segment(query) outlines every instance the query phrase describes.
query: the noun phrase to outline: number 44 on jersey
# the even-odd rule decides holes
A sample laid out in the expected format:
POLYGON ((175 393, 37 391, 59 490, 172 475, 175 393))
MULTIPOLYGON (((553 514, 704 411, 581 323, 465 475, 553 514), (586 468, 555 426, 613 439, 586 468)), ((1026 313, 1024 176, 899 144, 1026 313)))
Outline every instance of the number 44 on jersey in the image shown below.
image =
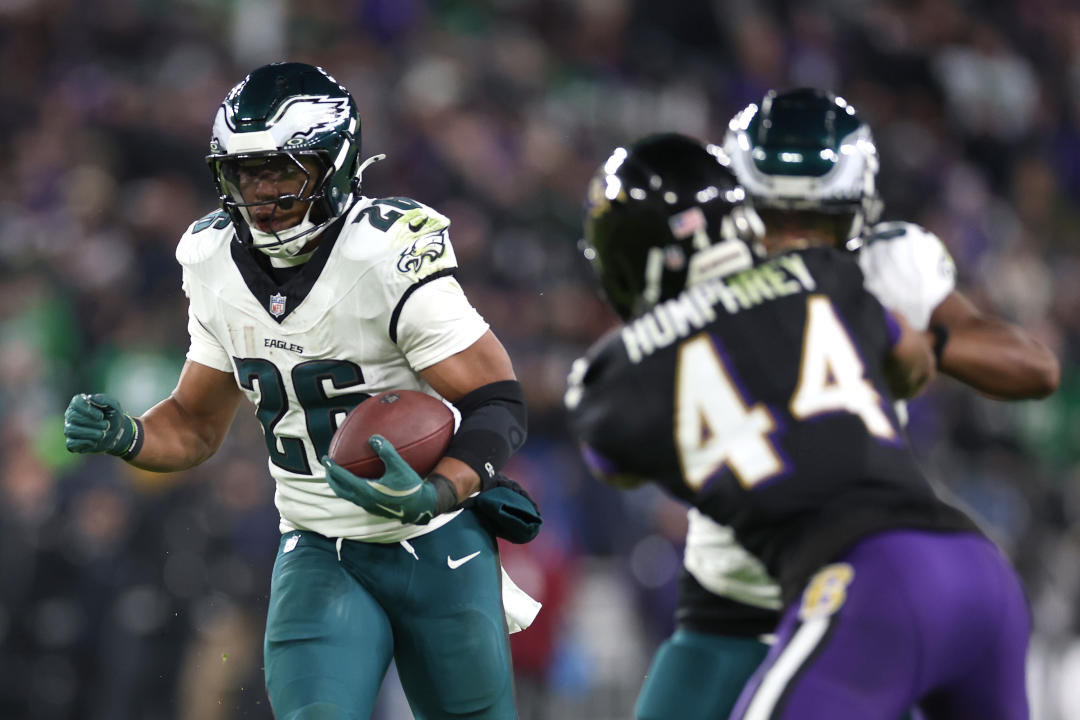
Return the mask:
MULTIPOLYGON (((744 487, 752 487, 780 473, 785 465, 768 436, 777 429, 777 424, 766 405, 743 397, 711 337, 703 332, 680 345, 676 383, 675 434, 676 448, 687 484, 696 491, 726 464, 744 487)), ((806 324, 798 382, 788 406, 793 419, 803 420, 826 413, 845 412, 856 415, 872 435, 887 440, 895 440, 897 433, 882 405, 882 398, 866 378, 863 362, 828 298, 814 294, 807 298, 806 324)))

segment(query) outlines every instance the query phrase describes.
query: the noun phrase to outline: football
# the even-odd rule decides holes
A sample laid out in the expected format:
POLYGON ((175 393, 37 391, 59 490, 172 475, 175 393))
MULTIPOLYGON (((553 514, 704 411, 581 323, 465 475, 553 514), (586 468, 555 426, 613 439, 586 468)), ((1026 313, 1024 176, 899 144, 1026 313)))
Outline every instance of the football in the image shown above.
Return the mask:
POLYGON ((351 411, 333 436, 329 451, 330 458, 355 475, 366 478, 379 478, 385 471, 384 465, 369 444, 369 437, 379 433, 394 446, 400 456, 422 477, 426 476, 443 456, 454 433, 455 427, 454 414, 448 406, 438 399, 422 392, 410 390, 393 390, 376 394, 362 402, 351 411))

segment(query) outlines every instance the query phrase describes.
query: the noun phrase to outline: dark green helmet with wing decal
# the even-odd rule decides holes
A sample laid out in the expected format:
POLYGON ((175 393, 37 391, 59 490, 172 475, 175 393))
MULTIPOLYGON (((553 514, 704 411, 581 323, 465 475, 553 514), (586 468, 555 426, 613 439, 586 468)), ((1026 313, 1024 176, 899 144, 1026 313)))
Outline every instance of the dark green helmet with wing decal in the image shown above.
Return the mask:
POLYGON ((751 248, 760 231, 760 220, 744 202, 745 194, 726 165, 728 161, 720 148, 680 134, 671 133, 648 136, 628 146, 616 148, 591 179, 586 199, 583 250, 596 272, 609 303, 624 320, 639 315, 660 302, 676 296, 689 285, 752 265, 754 259, 751 248))
POLYGON ((857 240, 879 217, 882 205, 876 187, 879 160, 870 127, 861 121, 853 107, 842 98, 820 89, 800 88, 781 93, 770 90, 759 104, 752 104, 731 119, 724 141, 724 149, 731 159, 733 171, 758 209, 808 211, 832 215, 851 215, 851 223, 848 238, 857 240))
MULTIPOLYGON (((227 94, 215 117, 207 159, 223 206, 238 229, 249 228, 252 244, 270 255, 293 256, 324 226, 345 211, 359 190, 361 135, 360 119, 352 95, 322 68, 300 63, 274 63, 254 70, 227 94), (270 198, 246 196, 241 192, 242 178, 259 175, 298 178, 294 190, 270 198), (252 221, 252 212, 268 213, 267 207, 289 210, 296 203, 310 203, 303 219, 290 227, 271 227, 269 232, 258 230, 252 221)), ((249 233, 238 232, 243 240, 249 233)))

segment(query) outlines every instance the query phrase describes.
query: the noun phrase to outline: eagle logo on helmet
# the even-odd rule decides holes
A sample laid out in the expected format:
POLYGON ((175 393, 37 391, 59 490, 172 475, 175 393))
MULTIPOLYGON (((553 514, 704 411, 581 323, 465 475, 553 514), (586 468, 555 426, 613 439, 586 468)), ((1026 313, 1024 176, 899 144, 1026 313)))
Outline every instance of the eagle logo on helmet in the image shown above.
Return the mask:
POLYGON ((401 252, 396 268, 403 273, 417 273, 426 259, 434 263, 445 254, 446 246, 446 236, 444 231, 421 236, 401 252))
MULTIPOLYGON (((348 127, 351 115, 349 100, 344 97, 337 98, 326 95, 302 95, 287 99, 265 124, 266 130, 274 145, 257 148, 264 150, 299 147, 316 140, 320 135, 340 129, 351 132, 356 128, 348 127)), ((211 144, 211 153, 219 153, 224 144, 227 153, 236 150, 231 145, 237 131, 235 110, 228 102, 221 106, 213 130, 211 144)), ((257 149, 245 147, 244 151, 257 149)), ((242 133, 253 136, 258 133, 242 133)))
POLYGON ((333 98, 322 94, 322 96, 298 96, 290 99, 284 103, 267 123, 268 128, 278 125, 300 128, 282 144, 284 148, 303 144, 316 135, 333 130, 348 120, 350 112, 348 98, 333 98))

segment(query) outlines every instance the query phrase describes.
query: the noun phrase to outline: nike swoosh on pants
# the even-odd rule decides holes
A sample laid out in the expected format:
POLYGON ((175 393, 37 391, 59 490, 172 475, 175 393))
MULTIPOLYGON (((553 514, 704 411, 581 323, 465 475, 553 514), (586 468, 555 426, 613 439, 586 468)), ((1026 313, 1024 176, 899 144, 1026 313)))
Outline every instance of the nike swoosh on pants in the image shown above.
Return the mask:
POLYGON ((477 551, 473 553, 456 560, 453 559, 449 556, 447 556, 447 564, 450 569, 456 569, 479 555, 481 551, 477 551))

